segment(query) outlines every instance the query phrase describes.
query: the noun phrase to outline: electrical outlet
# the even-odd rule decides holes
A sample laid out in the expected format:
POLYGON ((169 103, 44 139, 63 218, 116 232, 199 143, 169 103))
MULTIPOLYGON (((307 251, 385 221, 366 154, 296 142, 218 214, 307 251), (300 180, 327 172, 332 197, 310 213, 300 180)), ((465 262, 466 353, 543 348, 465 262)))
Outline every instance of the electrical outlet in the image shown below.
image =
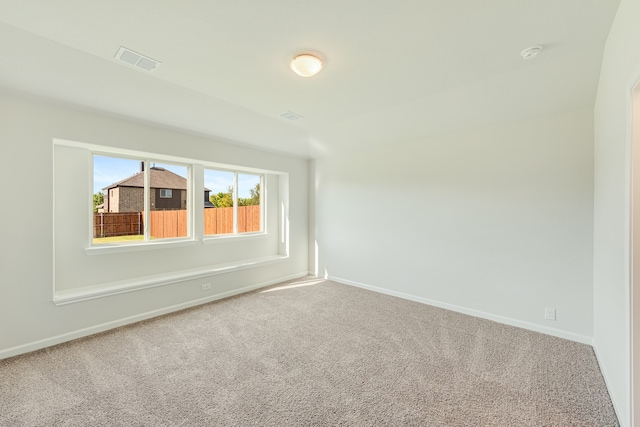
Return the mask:
POLYGON ((202 284, 201 286, 201 290, 203 291, 210 290, 211 288, 211 284, 209 283, 205 284, 202 284))
POLYGON ((545 319, 555 321, 556 319, 556 312, 555 308, 553 308, 545 307, 545 319))

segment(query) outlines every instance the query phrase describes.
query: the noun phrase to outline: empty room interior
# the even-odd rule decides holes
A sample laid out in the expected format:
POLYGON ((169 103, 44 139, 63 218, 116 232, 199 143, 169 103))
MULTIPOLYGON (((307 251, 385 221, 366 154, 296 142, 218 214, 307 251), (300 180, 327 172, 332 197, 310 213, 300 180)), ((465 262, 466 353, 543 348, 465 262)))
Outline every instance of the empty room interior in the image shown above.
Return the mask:
POLYGON ((0 0, 0 242, 0 425, 527 425, 640 426, 640 325, 640 249, 640 136, 640 0, 332 1, 88 1, 0 0))

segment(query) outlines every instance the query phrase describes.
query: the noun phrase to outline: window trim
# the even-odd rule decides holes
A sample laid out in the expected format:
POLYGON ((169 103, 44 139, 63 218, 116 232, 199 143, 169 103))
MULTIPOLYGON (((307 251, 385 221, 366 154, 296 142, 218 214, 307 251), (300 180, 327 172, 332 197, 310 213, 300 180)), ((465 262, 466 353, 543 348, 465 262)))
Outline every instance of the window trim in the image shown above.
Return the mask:
POLYGON ((164 239, 157 241, 135 243, 120 243, 96 245, 85 248, 85 252, 89 255, 97 255, 113 253, 142 251, 171 248, 194 245, 198 243, 196 239, 189 239, 173 238, 171 239, 164 239))
MULTIPOLYGON (((240 236, 257 234, 262 233, 266 223, 266 216, 265 203, 263 203, 264 194, 266 193, 266 188, 265 184, 266 180, 265 174, 259 174, 241 171, 236 171, 236 180, 237 178, 238 174, 251 175, 259 177, 260 181, 259 183, 260 187, 260 231, 256 232, 250 232, 236 233, 236 235, 240 236)), ((234 206, 238 206, 237 202, 234 206)))
MULTIPOLYGON (((232 196, 233 210, 233 222, 232 233, 218 234, 205 234, 203 225, 203 241, 208 240, 235 238, 247 236, 268 234, 267 230, 266 203, 266 177, 268 172, 247 171, 239 168, 232 169, 220 168, 204 165, 204 171, 209 170, 220 172, 228 172, 233 173, 233 192, 232 196), (260 178, 260 230, 239 233, 238 228, 238 174, 252 175, 260 178)), ((203 187, 205 186, 204 179, 203 180, 203 187)))
POLYGON ((234 183, 232 199, 233 199, 233 235, 236 236, 238 235, 238 172, 234 170, 234 183))
MULTIPOLYGON (((249 240, 269 235, 267 212, 267 179, 269 175, 285 177, 286 183, 280 183, 281 190, 286 189, 285 201, 280 200, 278 214, 284 218, 280 222, 279 227, 284 227, 288 219, 288 172, 194 159, 173 155, 143 151, 63 139, 53 138, 53 146, 64 146, 87 150, 88 174, 87 178, 92 184, 94 171, 93 164, 93 154, 99 155, 126 158, 139 161, 145 159, 145 179, 148 180, 149 168, 149 158, 156 162, 176 163, 188 166, 189 182, 187 190, 191 192, 192 197, 187 197, 187 203, 191 208, 188 217, 188 237, 164 239, 156 241, 145 241, 134 243, 124 243, 93 245, 93 224, 92 220, 93 210, 92 203, 87 203, 88 227, 86 232, 87 239, 84 250, 89 255, 151 250, 193 245, 198 243, 209 244, 217 240, 228 242, 249 240), (204 235, 204 222, 196 221, 198 204, 202 205, 201 197, 194 197, 200 190, 204 191, 204 180, 201 184, 195 180, 195 176, 202 176, 202 171, 207 168, 223 171, 245 173, 261 176, 261 231, 235 234, 215 235, 204 235)), ((288 227, 278 231, 279 253, 288 254, 288 227)), ((87 192, 87 200, 91 201, 93 197, 93 186, 89 184, 87 192)), ((144 194, 145 203, 150 203, 149 194, 144 194)), ((150 223, 146 218, 145 227, 150 223)))
MULTIPOLYGON (((163 242, 168 242, 189 241, 194 240, 194 219, 193 212, 195 208, 193 203, 195 190, 193 183, 193 170, 196 164, 188 161, 170 160, 159 159, 160 156, 153 154, 146 153, 122 155, 116 152, 107 151, 108 147, 102 147, 93 149, 81 146, 77 148, 87 148, 89 152, 90 164, 89 168, 91 185, 90 186, 91 196, 89 200, 93 200, 94 160, 94 156, 128 159, 144 163, 143 210, 144 225, 143 230, 143 240, 134 242, 117 242, 97 244, 93 244, 93 208, 91 205, 90 228, 88 244, 85 250, 95 248, 128 247, 141 246, 163 242), (150 173, 151 164, 161 162, 186 168, 187 176, 187 202, 186 206, 187 226, 187 235, 169 238, 161 238, 156 241, 152 241, 150 234, 151 200, 150 173)), ((91 251, 95 253, 100 253, 104 251, 91 251)))

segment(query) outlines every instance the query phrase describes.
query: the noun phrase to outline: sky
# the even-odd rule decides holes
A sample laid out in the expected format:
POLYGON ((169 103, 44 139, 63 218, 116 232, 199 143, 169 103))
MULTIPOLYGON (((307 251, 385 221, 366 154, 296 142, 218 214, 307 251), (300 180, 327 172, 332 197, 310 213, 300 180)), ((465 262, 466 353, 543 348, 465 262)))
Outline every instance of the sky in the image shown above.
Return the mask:
MULTIPOLYGON (((205 169, 204 178, 205 181, 204 186, 211 190, 211 194, 216 194, 220 192, 226 193, 228 188, 233 185, 233 172, 220 171, 209 169, 205 169)), ((242 174, 238 173, 238 197, 242 198, 246 198, 250 197, 250 189, 254 188, 256 184, 260 182, 260 177, 257 175, 242 174)))
MULTIPOLYGON (((133 175, 141 171, 140 161, 131 159, 112 157, 94 155, 94 172, 93 193, 101 192, 103 188, 120 181, 133 175)), ((233 185, 233 172, 221 171, 209 169, 205 169, 205 179, 204 186, 211 190, 211 194, 215 194, 219 192, 226 192, 228 187, 233 185)), ((238 173, 238 197, 242 198, 246 198, 250 197, 250 189, 255 187, 255 184, 260 182, 260 177, 256 175, 238 173)), ((158 163, 151 164, 166 169, 186 178, 188 170, 186 166, 158 163)))

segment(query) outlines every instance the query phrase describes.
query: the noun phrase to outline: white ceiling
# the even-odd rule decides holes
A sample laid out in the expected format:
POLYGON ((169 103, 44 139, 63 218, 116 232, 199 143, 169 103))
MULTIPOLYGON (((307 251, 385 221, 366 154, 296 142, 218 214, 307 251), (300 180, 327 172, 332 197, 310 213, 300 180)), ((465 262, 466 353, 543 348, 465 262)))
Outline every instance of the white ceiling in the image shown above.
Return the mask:
POLYGON ((93 108, 296 155, 318 156, 337 148, 361 149, 371 145, 404 142, 459 130, 593 107, 603 49, 619 0, 318 0, 179 0, 0 0, 0 85, 93 108), (311 79, 300 78, 287 68, 291 57, 302 52, 315 53, 326 61, 323 71, 311 79), (118 61, 113 57, 121 45, 162 62, 154 73, 142 72, 118 61), (524 48, 540 43, 545 49, 534 61, 524 61, 519 54, 524 48), (278 116, 288 109, 305 117, 293 123, 278 116))

